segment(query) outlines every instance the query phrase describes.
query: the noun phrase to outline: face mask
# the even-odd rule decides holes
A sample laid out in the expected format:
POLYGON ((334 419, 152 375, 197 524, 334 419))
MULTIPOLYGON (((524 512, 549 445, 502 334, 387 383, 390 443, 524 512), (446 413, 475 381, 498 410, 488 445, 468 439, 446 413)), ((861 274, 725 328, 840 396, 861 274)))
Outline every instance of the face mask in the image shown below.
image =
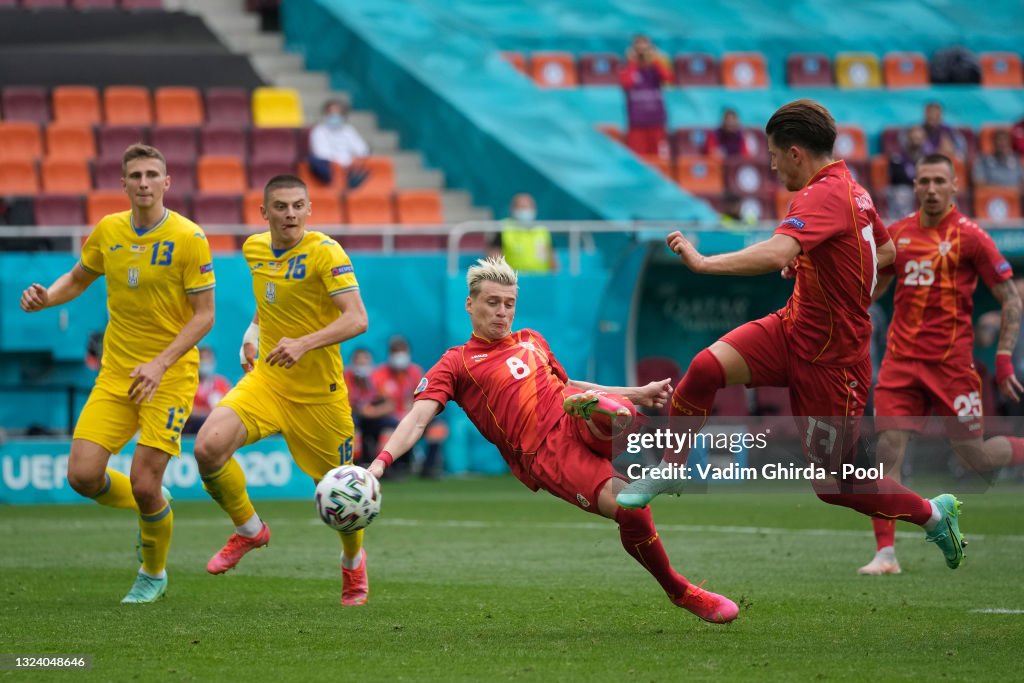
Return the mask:
POLYGON ((198 371, 200 376, 207 377, 211 376, 214 374, 216 366, 215 363, 209 362, 200 362, 198 371))
POLYGON ((326 117, 325 121, 329 127, 336 128, 341 127, 345 122, 344 116, 340 114, 331 114, 326 117))
POLYGON ((401 351, 390 354, 388 363, 393 369, 400 370, 406 369, 411 364, 411 355, 407 352, 401 351))
POLYGON ((534 209, 526 208, 515 209, 512 214, 516 221, 523 223, 530 223, 534 221, 536 217, 536 213, 534 209))
POLYGON ((353 374, 357 377, 361 379, 367 379, 372 373, 372 366, 368 365, 360 364, 362 365, 356 365, 352 368, 353 374))

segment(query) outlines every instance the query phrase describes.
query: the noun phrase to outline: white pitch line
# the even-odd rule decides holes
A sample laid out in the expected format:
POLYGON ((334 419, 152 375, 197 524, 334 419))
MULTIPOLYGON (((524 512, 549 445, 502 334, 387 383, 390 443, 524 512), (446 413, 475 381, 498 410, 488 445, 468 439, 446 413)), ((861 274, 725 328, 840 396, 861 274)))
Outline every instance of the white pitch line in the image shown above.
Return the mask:
POLYGON ((1024 609, 991 608, 985 608, 983 609, 977 609, 969 610, 973 613, 990 614, 1001 614, 1024 615, 1024 609))

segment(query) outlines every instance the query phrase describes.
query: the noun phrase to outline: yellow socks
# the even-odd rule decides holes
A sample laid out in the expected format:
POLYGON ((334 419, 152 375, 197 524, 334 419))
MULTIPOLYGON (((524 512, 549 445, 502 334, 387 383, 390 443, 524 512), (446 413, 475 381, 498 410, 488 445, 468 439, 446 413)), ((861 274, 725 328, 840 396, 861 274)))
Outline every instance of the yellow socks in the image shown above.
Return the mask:
POLYGON ((143 571, 151 576, 158 577, 165 568, 171 540, 173 527, 173 513, 168 503, 160 510, 151 514, 141 514, 139 523, 141 540, 141 550, 143 562, 143 571))
POLYGON ((230 458, 223 468, 214 473, 203 478, 203 486, 209 494, 230 517, 235 526, 239 527, 246 523, 256 513, 248 496, 246 488, 246 482, 243 470, 234 458, 230 458))
POLYGON ((106 482, 102 490, 92 498, 99 504, 110 507, 138 511, 138 506, 133 496, 130 478, 121 472, 108 468, 106 468, 106 482))
POLYGON ((343 555, 342 562, 347 568, 352 569, 358 566, 360 554, 363 544, 364 529, 348 533, 339 532, 343 548, 343 555), (348 567, 347 559, 353 565, 348 567))

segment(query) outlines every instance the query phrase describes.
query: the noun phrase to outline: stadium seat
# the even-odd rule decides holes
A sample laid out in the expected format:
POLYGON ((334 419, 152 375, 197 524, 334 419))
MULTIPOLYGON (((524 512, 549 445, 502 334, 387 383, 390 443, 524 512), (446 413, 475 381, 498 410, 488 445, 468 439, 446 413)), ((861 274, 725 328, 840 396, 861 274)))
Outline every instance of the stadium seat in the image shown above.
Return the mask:
POLYGON ((80 125, 60 124, 54 123, 46 127, 46 142, 47 156, 54 158, 91 159, 96 156, 95 136, 91 127, 80 125))
POLYGON ((2 97, 2 104, 3 118, 7 121, 20 121, 42 123, 47 123, 50 119, 50 114, 47 93, 45 88, 32 86, 8 86, 3 88, 2 97))
POLYGON ((297 176, 301 179, 308 185, 310 189, 328 189, 335 193, 340 194, 347 190, 347 174, 345 168, 336 163, 332 163, 333 170, 330 184, 326 185, 312 174, 307 161, 300 161, 296 167, 297 176))
POLYGON ((866 160, 844 159, 846 165, 853 179, 865 188, 870 189, 869 185, 870 177, 870 163, 866 160))
POLYGON ((165 208, 178 213, 184 216, 191 218, 193 214, 192 207, 191 195, 187 194, 177 194, 170 192, 164 195, 163 201, 165 208))
POLYGON ((118 5, 117 0, 71 0, 70 4, 72 8, 80 11, 103 10, 111 10, 118 9, 118 5))
POLYGON ((48 9, 66 9, 69 0, 21 0, 21 5, 23 9, 31 10, 48 9))
POLYGON ((640 155, 644 163, 652 167, 669 179, 674 179, 674 173, 672 160, 660 157, 659 155, 640 155))
POLYGON ((881 152, 886 155, 892 155, 901 152, 903 144, 903 137, 905 133, 905 129, 897 127, 887 127, 882 130, 881 137, 881 152))
POLYGON ((624 143, 625 136, 623 132, 616 124, 598 124, 596 127, 598 131, 610 138, 621 144, 624 143))
POLYGON ((528 73, 539 86, 546 88, 563 88, 576 86, 578 82, 575 63, 573 55, 567 52, 541 52, 532 53, 528 73))
POLYGON ((835 85, 831 64, 827 56, 820 53, 793 53, 788 56, 786 62, 787 83, 791 87, 830 87, 835 85))
MULTIPOLYGON (((298 91, 288 88, 259 87, 252 92, 252 107, 253 125, 257 127, 284 127, 295 128, 303 126, 303 111, 298 91)), ((235 125, 239 125, 236 119, 235 125)))
POLYGON ((994 134, 999 131, 1011 132, 1009 124, 987 124, 980 127, 977 142, 979 152, 985 154, 990 154, 994 152, 994 134))
POLYGON ((579 61, 579 82, 583 85, 618 85, 618 75, 621 65, 621 61, 618 56, 612 53, 587 53, 580 56, 579 61))
POLYGON ((71 195, 51 195, 41 194, 34 197, 34 208, 35 224, 41 226, 80 226, 86 224, 82 196, 77 194, 71 195))
POLYGON ((200 150, 203 155, 224 156, 233 156, 241 158, 247 158, 247 143, 244 129, 235 124, 217 123, 211 123, 200 128, 200 150))
POLYGON ((981 82, 984 87, 1001 88, 1017 88, 1024 87, 1024 77, 1022 77, 1022 64, 1020 55, 1010 52, 987 52, 980 55, 981 74, 981 82))
POLYGON ((290 128, 253 128, 250 132, 250 151, 252 161, 277 161, 292 164, 297 160, 297 148, 296 129, 290 128))
POLYGON ((397 223, 394 216, 392 197, 391 193, 353 193, 345 195, 345 215, 348 223, 352 224, 377 225, 389 225, 397 223))
POLYGON ((155 10, 159 11, 164 9, 163 4, 163 0, 120 0, 120 6, 123 10, 130 11, 151 10, 155 10))
POLYGON ((524 55, 519 52, 503 51, 501 54, 502 58, 514 67, 518 71, 528 76, 527 67, 527 61, 524 55))
POLYGON ((751 195, 760 193, 771 188, 775 185, 769 176, 769 168, 760 161, 741 158, 730 158, 724 160, 722 166, 726 191, 739 195, 751 195))
POLYGON ((884 189, 888 187, 890 183, 889 168, 889 156, 882 154, 871 156, 869 176, 872 193, 881 194, 884 189))
POLYGON ((171 183, 169 193, 178 196, 185 194, 192 194, 196 189, 196 165, 190 161, 182 161, 170 160, 167 164, 167 172, 171 179, 171 183))
POLYGON ((689 192, 700 193, 717 193, 722 192, 724 188, 722 162, 718 159, 712 157, 684 155, 676 158, 676 182, 689 192))
POLYGON ((123 191, 115 190, 95 190, 87 195, 86 202, 86 220, 88 224, 94 225, 105 216, 114 213, 130 210, 131 206, 128 197, 123 191))
POLYGON ((90 86, 56 86, 52 92, 54 121, 61 123, 68 123, 90 125, 97 125, 101 123, 99 94, 97 88, 90 86))
POLYGON ((192 127, 178 126, 165 126, 157 125, 150 129, 150 136, 151 144, 160 150, 168 161, 172 160, 194 162, 198 155, 196 129, 192 127))
POLYGON ((748 126, 742 129, 744 140, 748 153, 751 158, 765 160, 769 159, 767 136, 762 128, 748 126))
POLYGON ((0 9, 13 9, 18 8, 19 4, 18 0, 0 0, 0 9))
POLYGON ((237 157, 201 156, 196 164, 196 171, 197 187, 199 191, 209 193, 228 193, 239 194, 244 192, 247 188, 245 169, 243 161, 237 157))
POLYGON ((153 119, 150 95, 147 88, 135 86, 109 86, 103 92, 104 121, 109 125, 150 125, 153 119))
POLYGON ((863 130, 857 125, 837 125, 837 134, 834 146, 834 155, 838 158, 859 161, 867 160, 868 155, 867 141, 863 130))
POLYGON ((249 175, 249 186, 250 188, 262 191, 266 183, 274 176, 287 174, 292 175, 296 174, 295 164, 279 161, 271 160, 269 161, 259 161, 251 162, 248 167, 249 175))
POLYGON ((928 63, 926 57, 920 52, 890 52, 883 57, 883 68, 886 86, 891 89, 916 88, 930 87, 930 81, 928 63))
POLYGON ((338 226, 344 223, 343 205, 340 195, 329 190, 310 190, 310 198, 311 212, 306 223, 313 226, 338 226))
POLYGON ((444 223, 442 200, 440 193, 436 190, 423 189, 421 190, 400 190, 395 193, 396 216, 398 224, 409 225, 439 225, 444 223))
POLYGON ((202 193, 193 194, 192 203, 193 220, 201 226, 216 225, 238 225, 242 223, 240 196, 232 194, 215 194, 202 193))
POLYGON ((843 52, 836 55, 836 79, 838 87, 846 89, 878 88, 882 86, 881 72, 877 56, 871 53, 843 52))
POLYGON ((683 127, 677 129, 673 132, 671 137, 674 156, 693 155, 702 155, 706 147, 708 134, 707 128, 693 127, 683 127))
POLYGON ((36 195, 39 191, 39 185, 35 160, 29 159, 8 159, 0 163, 0 197, 19 195, 36 195))
POLYGON ((156 88, 154 96, 156 123, 160 125, 171 126, 188 126, 197 127, 202 125, 205 121, 205 114, 202 101, 202 97, 198 89, 191 87, 182 87, 166 86, 156 88))
POLYGON ((93 166, 94 188, 100 190, 114 190, 122 187, 122 163, 120 158, 110 157, 101 157, 93 161, 93 166))
POLYGON ((145 128, 141 126, 102 126, 98 129, 99 151, 99 158, 116 158, 119 162, 125 151, 130 145, 138 143, 148 143, 149 139, 145 128))
POLYGON ((245 89, 229 87, 217 87, 206 90, 205 95, 207 123, 222 123, 236 127, 247 126, 251 123, 250 95, 245 89))
POLYGON ((352 164, 366 170, 368 174, 365 180, 356 188, 346 190, 350 192, 389 192, 395 189, 396 185, 394 165, 392 159, 386 156, 370 156, 352 164))
POLYGON ((1021 218, 1020 189, 1015 187, 977 186, 974 192, 974 208, 976 218, 980 220, 1001 220, 1016 219, 1021 218))
POLYGON ((42 191, 52 194, 86 194, 92 189, 92 181, 88 161, 80 159, 52 158, 48 157, 42 161, 40 169, 40 176, 42 191))
POLYGON ((726 88, 741 89, 766 88, 769 84, 767 69, 764 56, 760 53, 754 52, 726 52, 722 58, 721 72, 723 84, 726 88))
POLYGON ((38 124, 27 122, 0 122, 0 161, 15 160, 35 160, 42 156, 42 143, 38 124))
POLYGON ((243 221, 245 225, 255 227, 266 227, 266 222, 262 216, 260 208, 263 203, 263 193, 262 189, 252 189, 245 193, 243 199, 243 221))
POLYGON ((675 56, 674 63, 676 80, 679 86, 717 86, 721 84, 720 67, 716 59, 711 55, 704 53, 688 53, 675 56))

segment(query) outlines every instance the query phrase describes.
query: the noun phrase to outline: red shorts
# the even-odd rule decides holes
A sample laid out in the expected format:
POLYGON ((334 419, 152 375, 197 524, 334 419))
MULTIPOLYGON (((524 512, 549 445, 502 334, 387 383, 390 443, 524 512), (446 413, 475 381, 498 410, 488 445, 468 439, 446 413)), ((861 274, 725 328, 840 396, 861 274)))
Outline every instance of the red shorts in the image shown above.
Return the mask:
MULTIPOLYGON (((616 454, 612 453, 612 441, 599 440, 592 433, 583 420, 565 414, 548 434, 530 465, 530 475, 534 483, 524 482, 533 489, 540 488, 586 511, 598 514, 598 496, 608 480, 614 477, 623 478, 613 469, 612 460, 616 454)), ((628 399, 614 394, 608 394, 625 405, 631 405, 628 399)), ((580 391, 566 386, 566 395, 580 391)))
POLYGON ((669 152, 666 128, 662 126, 651 126, 649 127, 634 127, 629 129, 626 134, 626 146, 638 155, 656 155, 669 159, 669 152))
POLYGON ((805 454, 813 461, 823 465, 839 462, 852 462, 859 435, 858 418, 863 416, 871 375, 870 356, 849 367, 826 367, 809 362, 791 351, 781 317, 775 312, 762 318, 742 325, 721 338, 741 355, 750 369, 752 379, 748 387, 767 386, 788 387, 792 410, 801 434, 807 435, 803 441, 805 454))
POLYGON ((957 418, 944 420, 947 434, 953 440, 983 438, 982 383, 973 363, 965 367, 944 363, 929 363, 912 360, 891 360, 887 358, 881 365, 878 384, 875 391, 876 430, 894 429, 918 432, 922 431, 927 418, 931 414, 945 418, 957 418))

